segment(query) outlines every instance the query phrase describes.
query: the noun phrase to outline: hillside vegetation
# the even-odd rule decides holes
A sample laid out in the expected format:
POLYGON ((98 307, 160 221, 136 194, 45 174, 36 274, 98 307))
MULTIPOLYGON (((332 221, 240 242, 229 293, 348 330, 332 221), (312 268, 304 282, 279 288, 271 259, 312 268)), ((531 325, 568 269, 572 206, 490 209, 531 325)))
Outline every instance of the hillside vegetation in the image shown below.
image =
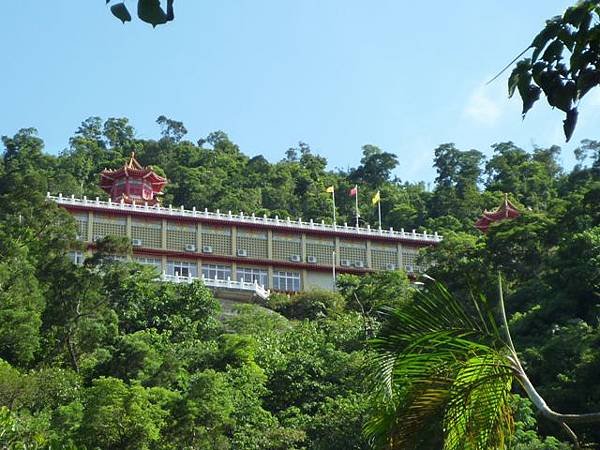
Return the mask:
MULTIPOLYGON (((403 272, 340 277, 338 292, 306 292, 291 298, 275 294, 265 305, 240 305, 237 316, 220 321, 220 305, 202 284, 174 285, 157 283, 150 269, 109 259, 106 254, 131 251, 123 242, 108 239, 98 255, 82 266, 72 265, 65 253, 77 247, 74 222, 65 211, 45 199, 46 192, 106 197, 97 184, 100 170, 122 165, 134 150, 140 163, 152 166, 170 180, 163 199, 166 204, 331 221, 331 198, 325 188, 334 185, 337 193, 338 222, 353 222, 354 200, 345 193, 358 183, 362 219, 375 227, 378 216, 370 201, 375 192, 381 191, 383 227, 438 231, 445 241, 421 256, 430 264, 429 275, 445 283, 459 298, 474 292, 496 299, 496 275, 500 270, 507 281, 506 303, 516 346, 534 384, 553 408, 566 412, 592 412, 600 409, 600 141, 583 141, 577 151, 578 165, 568 172, 559 165, 560 147, 522 149, 509 142, 493 144, 490 158, 476 150, 461 150, 448 143, 436 148, 433 163, 438 175, 430 190, 425 183, 407 183, 392 176, 400 162, 396 156, 373 145, 364 145, 360 166, 346 170, 329 170, 326 160, 303 143, 286 151, 282 160, 272 163, 262 156, 248 157, 221 131, 194 142, 187 140, 184 124, 160 116, 161 137, 156 140, 137 139, 128 119, 85 119, 60 155, 45 153, 43 141, 32 128, 5 138, 0 170, 0 448, 77 449, 368 449, 361 429, 374 410, 385 407, 372 397, 372 384, 364 374, 373 351, 368 343, 386 320, 381 308, 413 302, 414 289, 403 272), (523 213, 518 219, 493 225, 486 236, 472 227, 483 209, 492 209, 499 204, 505 192, 523 213)), ((567 449, 566 438, 552 423, 536 420, 529 403, 515 390, 514 401, 516 436, 509 446, 515 449, 567 449)), ((440 448, 440 423, 434 423, 417 448, 440 448)), ((591 444, 600 442, 600 433, 591 426, 576 428, 580 438, 591 444)))

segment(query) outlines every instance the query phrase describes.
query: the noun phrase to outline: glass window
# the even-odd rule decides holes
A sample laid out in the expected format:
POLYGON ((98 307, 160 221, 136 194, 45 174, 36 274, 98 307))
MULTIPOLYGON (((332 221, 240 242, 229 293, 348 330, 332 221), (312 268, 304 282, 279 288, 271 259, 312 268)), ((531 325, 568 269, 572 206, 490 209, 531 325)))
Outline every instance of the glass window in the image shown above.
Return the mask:
POLYGON ((178 275, 184 277, 197 277, 197 266, 195 262, 185 261, 168 260, 167 265, 167 275, 178 275))
POLYGON ((260 285, 264 287, 267 286, 268 274, 266 270, 259 269, 253 268, 237 268, 237 281, 242 281, 250 283, 254 283, 255 281, 260 285))
POLYGON ((84 256, 82 252, 81 252, 75 251, 77 252, 69 252, 67 256, 74 264, 79 265, 83 265, 84 260, 84 256))
POLYGON ((202 266, 202 272, 204 277, 208 279, 213 279, 226 280, 231 277, 231 266, 219 265, 208 264, 202 266))
POLYGON ((162 273, 162 262, 160 258, 142 257, 135 257, 135 262, 136 262, 143 265, 148 265, 154 267, 158 273, 162 273))
POLYGON ((296 272, 276 271, 273 276, 273 288, 280 291, 295 292, 300 291, 300 273, 296 272))

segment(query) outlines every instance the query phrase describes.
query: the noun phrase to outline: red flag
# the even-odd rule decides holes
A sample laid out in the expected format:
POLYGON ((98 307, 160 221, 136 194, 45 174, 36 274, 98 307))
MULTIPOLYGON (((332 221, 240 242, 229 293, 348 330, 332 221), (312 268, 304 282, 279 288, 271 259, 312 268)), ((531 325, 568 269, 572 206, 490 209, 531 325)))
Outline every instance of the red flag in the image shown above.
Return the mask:
POLYGON ((357 186, 356 186, 349 191, 349 196, 352 197, 356 196, 357 194, 357 186))

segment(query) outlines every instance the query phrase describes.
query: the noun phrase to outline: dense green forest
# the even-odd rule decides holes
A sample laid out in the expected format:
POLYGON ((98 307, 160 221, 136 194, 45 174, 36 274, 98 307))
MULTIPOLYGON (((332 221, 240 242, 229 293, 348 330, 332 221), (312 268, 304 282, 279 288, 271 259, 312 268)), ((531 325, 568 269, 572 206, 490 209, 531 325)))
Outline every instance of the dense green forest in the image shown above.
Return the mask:
MULTIPOLYGON (((387 319, 381 308, 411 304, 416 289, 401 271, 362 276, 340 276, 338 292, 306 292, 291 298, 275 295, 264 305, 242 305, 235 316, 222 317, 219 304, 201 283, 187 285, 160 284, 148 268, 107 258, 106 254, 130 249, 112 240, 83 266, 74 266, 65 254, 76 246, 74 222, 65 211, 45 199, 46 192, 105 197, 98 187, 98 174, 103 168, 120 166, 134 150, 141 164, 150 165, 169 179, 163 202, 191 207, 239 211, 331 221, 331 199, 325 187, 335 185, 339 222, 352 221, 354 203, 345 192, 358 183, 361 204, 369 205, 372 194, 381 190, 383 227, 439 231, 444 242, 421 255, 430 264, 429 275, 445 283, 459 297, 474 291, 496 299, 496 273, 501 271, 506 281, 506 302, 516 346, 534 384, 553 408, 566 412, 592 412, 600 409, 600 142, 585 139, 576 151, 578 164, 568 172, 559 165, 560 147, 521 149, 509 141, 493 144, 488 158, 479 150, 461 150, 451 143, 436 147, 433 165, 438 174, 434 184, 403 182, 392 175, 402 160, 373 145, 364 145, 359 167, 335 171, 304 142, 283 152, 283 159, 273 163, 260 156, 248 157, 220 130, 194 143, 187 139, 184 124, 161 116, 157 121, 162 133, 158 140, 139 140, 127 119, 87 118, 75 132, 66 150, 56 156, 44 151, 44 144, 34 129, 23 129, 11 137, 3 137, 4 149, 0 166, 0 448, 81 449, 369 449, 361 428, 374 411, 385 407, 373 394, 372 380, 365 376, 373 350, 369 343, 387 319), (505 191, 523 213, 518 219, 493 225, 485 236, 472 227, 482 210, 497 207, 505 191)), ((552 423, 537 419, 530 404, 517 388, 514 393, 515 438, 508 445, 514 449, 568 449, 567 437, 552 423)), ((440 448, 441 434, 439 424, 431 424, 417 448, 440 448)), ((575 427, 581 440, 591 445, 600 443, 600 433, 592 425, 575 427)), ((376 210, 360 211, 366 223, 377 224, 376 210)))

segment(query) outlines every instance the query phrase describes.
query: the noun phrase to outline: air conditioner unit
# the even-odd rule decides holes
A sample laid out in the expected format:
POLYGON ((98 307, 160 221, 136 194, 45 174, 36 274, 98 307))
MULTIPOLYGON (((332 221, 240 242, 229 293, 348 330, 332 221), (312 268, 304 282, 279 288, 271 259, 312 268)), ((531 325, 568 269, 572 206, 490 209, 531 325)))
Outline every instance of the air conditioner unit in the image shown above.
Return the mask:
POLYGON ((237 252, 237 256, 240 257, 246 257, 248 256, 247 251, 248 250, 242 249, 238 249, 237 252))
POLYGON ((132 239, 132 246, 134 246, 138 247, 142 246, 142 240, 140 239, 132 239))
POLYGON ((316 264, 317 262, 317 257, 315 256, 307 256, 307 262, 311 264, 316 264))
POLYGON ((356 260, 354 264, 355 267, 359 268, 363 268, 364 266, 364 262, 360 260, 356 260))
POLYGON ((78 234, 76 234, 75 239, 78 240, 82 240, 82 236, 78 234))
POLYGON ((102 235, 96 235, 93 237, 93 241, 96 242, 101 240, 105 237, 102 235))
POLYGON ((213 249, 212 246, 208 245, 204 245, 202 248, 202 252, 205 253, 213 253, 213 249))
POLYGON ((412 265, 406 265, 405 268, 407 273, 414 273, 414 266, 412 265))
POLYGON ((300 262, 301 260, 301 256, 299 255, 291 255, 290 257, 290 261, 295 262, 300 262))
POLYGON ((185 247, 185 251, 190 252, 195 252, 196 250, 196 246, 193 244, 186 244, 185 247))
POLYGON ((389 263, 388 265, 387 263, 385 269, 391 271, 396 269, 396 265, 395 264, 389 263))
POLYGON ((340 265, 346 267, 350 267, 351 265, 351 261, 346 259, 342 259, 340 262, 340 265))

